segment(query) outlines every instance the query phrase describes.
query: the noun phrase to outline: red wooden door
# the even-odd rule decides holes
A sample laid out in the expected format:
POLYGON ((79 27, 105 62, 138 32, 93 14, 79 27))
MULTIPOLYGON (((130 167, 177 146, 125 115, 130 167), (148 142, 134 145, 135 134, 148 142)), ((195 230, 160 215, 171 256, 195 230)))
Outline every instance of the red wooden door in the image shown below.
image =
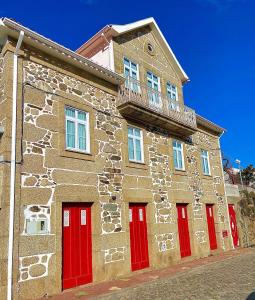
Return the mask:
POLYGON ((148 241, 147 236, 146 212, 146 206, 142 204, 130 204, 129 209, 129 213, 130 235, 131 259, 131 267, 133 271, 149 267, 148 241))
POLYGON ((179 240, 181 257, 184 257, 192 255, 191 254, 190 242, 189 231, 188 218, 187 209, 187 205, 185 204, 177 204, 178 227, 179 236, 179 240))
POLYGON ((207 218, 208 230, 210 246, 210 249, 213 250, 217 249, 217 242, 215 228, 214 218, 213 205, 210 204, 206 204, 206 212, 207 218))
POLYGON ((63 289, 75 287, 92 281, 92 252, 91 229, 91 207, 86 204, 64 204, 63 207, 63 274, 62 272, 63 280, 63 289))
POLYGON ((237 247, 239 244, 238 232, 237 227, 236 219, 236 215, 235 211, 234 206, 233 204, 228 204, 228 208, 229 212, 230 222, 231 232, 233 240, 234 247, 237 247))

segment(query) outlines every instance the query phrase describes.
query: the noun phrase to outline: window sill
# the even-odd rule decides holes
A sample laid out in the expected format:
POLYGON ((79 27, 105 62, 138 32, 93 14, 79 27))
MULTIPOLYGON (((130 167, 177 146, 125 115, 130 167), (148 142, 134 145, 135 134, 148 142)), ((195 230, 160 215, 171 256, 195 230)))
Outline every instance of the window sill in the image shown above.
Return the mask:
POLYGON ((173 175, 187 176, 185 175, 187 175, 187 171, 184 169, 174 169, 173 175))
POLYGON ((148 167, 145 163, 141 162, 131 161, 127 161, 129 162, 125 165, 128 167, 132 168, 143 169, 147 170, 148 168, 148 167))
POLYGON ((202 173, 202 178, 208 180, 212 180, 213 179, 212 175, 208 174, 209 175, 203 174, 202 173))
POLYGON ((94 161, 95 160, 93 155, 91 153, 85 152, 80 151, 72 149, 65 149, 61 151, 60 154, 61 157, 66 157, 70 158, 86 160, 90 161, 94 161))

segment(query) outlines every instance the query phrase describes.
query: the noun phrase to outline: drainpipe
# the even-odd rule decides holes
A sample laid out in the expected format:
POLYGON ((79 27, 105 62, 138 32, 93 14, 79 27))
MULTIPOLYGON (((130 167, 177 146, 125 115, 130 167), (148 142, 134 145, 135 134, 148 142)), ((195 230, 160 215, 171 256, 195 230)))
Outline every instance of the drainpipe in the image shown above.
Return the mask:
POLYGON ((20 49, 24 36, 24 31, 20 31, 19 37, 13 57, 13 76, 12 111, 12 127, 11 150, 11 163, 10 186, 10 197, 9 220, 9 231, 8 254, 8 259, 7 294, 7 300, 13 300, 12 289, 13 265, 13 255, 14 233, 14 219, 15 197, 15 188, 16 166, 16 136, 17 114, 17 95, 18 73, 18 53, 20 49))
POLYGON ((231 237, 231 244, 233 249, 235 249, 233 241, 233 238, 231 232, 230 217, 229 219, 228 204, 226 190, 225 185, 223 169, 222 159, 220 143, 220 139, 225 132, 223 131, 219 137, 218 142, 220 156, 221 166, 222 176, 224 187, 224 192, 226 201, 227 215, 227 220, 229 227, 228 225, 229 229, 229 234, 231 237))

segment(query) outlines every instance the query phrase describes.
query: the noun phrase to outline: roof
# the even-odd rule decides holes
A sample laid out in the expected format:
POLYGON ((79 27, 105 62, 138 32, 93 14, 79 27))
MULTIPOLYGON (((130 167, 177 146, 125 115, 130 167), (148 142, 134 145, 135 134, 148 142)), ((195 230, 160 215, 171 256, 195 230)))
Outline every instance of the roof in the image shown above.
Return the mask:
POLYGON ((19 32, 24 30, 24 42, 34 47, 39 49, 52 56, 65 61, 90 73, 94 75, 107 81, 117 85, 125 79, 122 76, 114 72, 95 63, 81 55, 51 40, 8 18, 0 18, 0 40, 7 36, 10 36, 18 40, 19 32))
POLYGON ((104 27, 98 32, 90 39, 86 42, 78 49, 76 51, 79 53, 85 48, 87 47, 94 41, 100 37, 107 32, 107 36, 117 37, 123 34, 134 30, 145 26, 150 26, 152 30, 154 30, 155 34, 161 45, 167 56, 168 54, 171 59, 172 57, 177 70, 179 71, 178 73, 183 83, 187 81, 189 81, 189 79, 187 75, 181 66, 164 36, 161 31, 153 17, 149 17, 151 18, 148 18, 131 23, 124 25, 107 25, 104 27))
POLYGON ((198 114, 196 114, 196 116, 197 124, 202 126, 212 131, 219 136, 226 132, 226 129, 223 128, 207 119, 203 117, 198 114))

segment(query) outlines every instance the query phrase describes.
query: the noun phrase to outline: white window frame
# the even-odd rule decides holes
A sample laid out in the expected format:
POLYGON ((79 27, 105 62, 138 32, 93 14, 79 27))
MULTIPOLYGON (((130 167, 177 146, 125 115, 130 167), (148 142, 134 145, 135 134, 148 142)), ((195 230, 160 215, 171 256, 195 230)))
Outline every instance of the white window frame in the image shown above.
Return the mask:
POLYGON ((209 151, 204 149, 201 149, 201 157, 202 169, 203 175, 210 176, 211 174, 210 162, 209 155, 209 151), (204 161, 206 158, 208 165, 208 169, 209 173, 208 174, 204 172, 204 161), (206 155, 207 156, 203 155, 203 152, 204 151, 208 154, 206 155))
POLYGON ((65 140, 66 148, 67 150, 71 150, 76 152, 80 152, 89 154, 90 152, 90 122, 89 113, 83 110, 72 107, 67 105, 66 107, 65 105, 65 111, 67 107, 68 108, 73 109, 75 112, 75 116, 74 118, 66 115, 66 111, 65 114, 65 140), (67 122, 68 120, 74 122, 75 126, 75 147, 68 147, 67 144, 67 122), (78 146, 78 138, 79 140, 78 131, 78 124, 80 124, 85 125, 86 131, 86 150, 80 149, 78 146), (81 112, 86 114, 86 120, 79 120, 78 117, 78 112, 81 112))
POLYGON ((178 95, 178 91, 177 86, 168 81, 166 85, 167 95, 170 101, 169 103, 170 109, 178 111, 180 111, 179 100, 178 95), (173 91, 173 87, 175 88, 175 92, 173 91), (174 100, 173 95, 175 95, 175 99, 174 100), (177 103, 174 103, 175 102, 177 103))
POLYGON ((136 77, 138 78, 134 78, 137 82, 137 91, 134 89, 133 84, 129 84, 129 82, 127 87, 131 89, 131 90, 135 92, 140 93, 140 88, 139 81, 140 83, 139 71, 139 67, 138 63, 137 63, 132 60, 131 60, 125 56, 123 58, 123 74, 125 78, 125 68, 127 68, 129 72, 129 78, 133 78, 132 75, 132 71, 135 71, 136 73, 136 77), (137 69, 136 71, 132 69, 131 65, 132 63, 136 65, 137 69), (126 59, 129 63, 129 66, 127 66, 125 65, 125 61, 126 59))
POLYGON ((128 157, 129 161, 139 163, 144 163, 144 148, 143 137, 143 133, 142 129, 139 128, 134 126, 129 125, 128 128, 137 129, 140 131, 141 135, 140 137, 134 136, 136 135, 130 134, 128 132, 128 144, 129 142, 129 138, 132 138, 133 142, 134 150, 134 159, 130 159, 129 156, 129 146, 128 149, 128 157), (137 160, 136 157, 136 143, 134 143, 134 140, 140 140, 141 148, 141 160, 137 160))
MULTIPOLYGON (((184 151, 183 143, 177 140, 173 140, 172 144, 173 150, 173 163, 174 161, 174 154, 175 148, 177 152, 180 151, 180 149, 174 146, 174 142, 179 143, 177 144, 181 144, 181 149, 182 164, 182 168, 179 168, 174 165, 175 170, 179 170, 184 171, 185 169, 184 151)), ((177 162, 178 160, 178 154, 177 156, 177 162)))
MULTIPOLYGON (((153 103, 150 100, 150 104, 156 107, 161 108, 162 106, 162 100, 160 95, 161 91, 161 84, 160 77, 153 73, 154 72, 148 71, 147 70, 146 75, 147 84, 148 88, 149 88, 153 90, 151 91, 149 91, 153 93, 153 91, 154 90, 159 93, 158 98, 159 96, 159 104, 155 103, 155 99, 153 103), (153 80, 153 76, 157 77, 158 81, 157 83, 158 85, 158 91, 154 89, 154 85, 155 81, 153 80), (149 87, 148 85, 148 81, 151 81, 152 85, 152 88, 149 87), (148 77, 148 73, 152 74, 152 80, 148 77)), ((155 94, 152 95, 155 97, 155 94)))

